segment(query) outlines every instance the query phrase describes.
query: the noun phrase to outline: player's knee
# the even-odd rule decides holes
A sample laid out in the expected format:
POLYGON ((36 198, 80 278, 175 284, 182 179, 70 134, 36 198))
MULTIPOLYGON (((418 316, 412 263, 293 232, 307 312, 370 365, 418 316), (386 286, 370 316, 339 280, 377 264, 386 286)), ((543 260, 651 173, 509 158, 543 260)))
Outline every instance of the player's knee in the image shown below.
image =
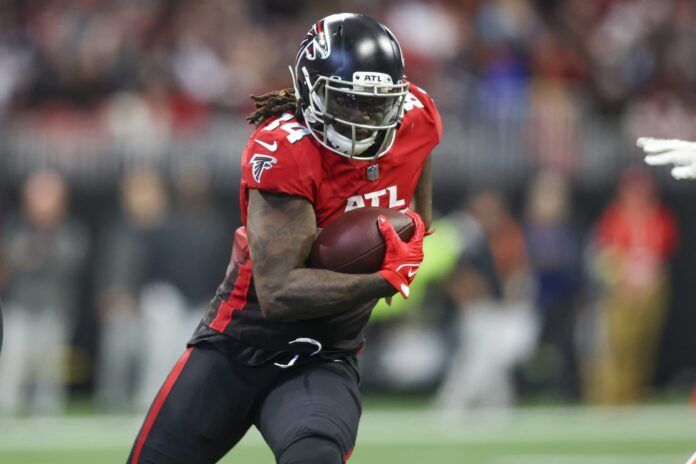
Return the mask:
POLYGON ((324 438, 314 437, 307 437, 297 441, 287 448, 278 459, 278 464, 341 464, 343 461, 341 452, 337 444, 330 440, 324 438))

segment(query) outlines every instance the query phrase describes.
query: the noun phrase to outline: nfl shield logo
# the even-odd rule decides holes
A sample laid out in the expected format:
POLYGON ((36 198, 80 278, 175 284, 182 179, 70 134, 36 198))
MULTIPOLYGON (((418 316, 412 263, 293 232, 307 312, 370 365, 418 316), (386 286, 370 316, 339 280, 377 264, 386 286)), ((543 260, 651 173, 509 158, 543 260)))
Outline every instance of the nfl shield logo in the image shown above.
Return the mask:
POLYGON ((366 176, 368 180, 373 182, 377 180, 379 177, 379 165, 375 164, 376 165, 371 165, 366 168, 366 176))

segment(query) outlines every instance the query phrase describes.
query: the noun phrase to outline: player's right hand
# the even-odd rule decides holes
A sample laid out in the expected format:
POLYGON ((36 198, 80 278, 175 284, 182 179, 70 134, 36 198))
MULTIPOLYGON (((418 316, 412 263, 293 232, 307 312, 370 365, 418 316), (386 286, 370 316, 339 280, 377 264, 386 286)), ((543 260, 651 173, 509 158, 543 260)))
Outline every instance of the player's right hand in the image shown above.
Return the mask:
POLYGON ((378 218, 378 226, 386 244, 386 252, 383 264, 379 274, 398 290, 404 298, 408 298, 410 292, 409 287, 417 272, 424 257, 423 250, 423 240, 425 235, 425 226, 420 216, 413 212, 406 212, 408 216, 412 218, 415 226, 415 231, 409 242, 403 242, 387 219, 381 214, 378 218))
POLYGON ((652 166, 673 164, 675 166, 671 171, 671 175, 676 179, 696 179, 696 143, 674 139, 657 139, 642 137, 637 140, 637 145, 643 149, 646 154, 645 161, 647 164, 652 166))

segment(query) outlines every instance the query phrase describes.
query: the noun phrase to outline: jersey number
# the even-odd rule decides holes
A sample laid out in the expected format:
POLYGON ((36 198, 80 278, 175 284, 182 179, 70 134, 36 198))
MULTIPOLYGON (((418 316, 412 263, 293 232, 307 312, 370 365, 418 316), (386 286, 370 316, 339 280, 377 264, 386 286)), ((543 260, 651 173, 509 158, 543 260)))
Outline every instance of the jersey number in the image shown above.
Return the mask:
POLYGON ((424 108, 423 104, 416 96, 409 92, 405 97, 404 106, 404 113, 412 110, 415 108, 424 108))
POLYGON ((262 130, 267 131, 273 131, 279 127, 286 132, 288 141, 293 144, 300 140, 307 135, 310 135, 310 130, 306 127, 298 122, 284 123, 286 121, 293 118, 293 115, 289 113, 284 113, 283 115, 271 123, 262 130))

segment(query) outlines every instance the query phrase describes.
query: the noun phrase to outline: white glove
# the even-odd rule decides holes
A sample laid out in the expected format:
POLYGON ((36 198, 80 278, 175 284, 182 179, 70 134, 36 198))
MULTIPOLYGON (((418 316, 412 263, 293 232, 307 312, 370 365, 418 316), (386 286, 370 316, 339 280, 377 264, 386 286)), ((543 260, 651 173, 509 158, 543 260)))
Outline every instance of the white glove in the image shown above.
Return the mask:
POLYGON ((674 164, 675 166, 671 171, 671 175, 676 179, 696 179, 696 142, 691 142, 673 139, 657 139, 642 137, 637 140, 637 145, 645 151, 646 155, 644 160, 647 164, 652 166, 674 164))

